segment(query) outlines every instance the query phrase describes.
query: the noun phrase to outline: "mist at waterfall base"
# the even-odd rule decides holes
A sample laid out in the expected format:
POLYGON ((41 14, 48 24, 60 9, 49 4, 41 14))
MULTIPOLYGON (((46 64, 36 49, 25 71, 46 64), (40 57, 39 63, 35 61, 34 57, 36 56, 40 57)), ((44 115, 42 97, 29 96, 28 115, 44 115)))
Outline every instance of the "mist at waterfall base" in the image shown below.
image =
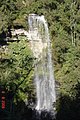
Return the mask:
POLYGON ((31 48, 33 52, 33 54, 36 59, 34 62, 35 67, 34 70, 34 80, 36 88, 36 106, 34 110, 32 111, 33 115, 32 116, 32 120, 53 120, 55 117, 55 107, 54 105, 56 101, 55 87, 55 83, 53 67, 52 63, 51 46, 51 42, 49 36, 48 25, 43 15, 41 16, 39 16, 35 14, 30 14, 28 18, 29 26, 29 33, 31 37, 31 48))

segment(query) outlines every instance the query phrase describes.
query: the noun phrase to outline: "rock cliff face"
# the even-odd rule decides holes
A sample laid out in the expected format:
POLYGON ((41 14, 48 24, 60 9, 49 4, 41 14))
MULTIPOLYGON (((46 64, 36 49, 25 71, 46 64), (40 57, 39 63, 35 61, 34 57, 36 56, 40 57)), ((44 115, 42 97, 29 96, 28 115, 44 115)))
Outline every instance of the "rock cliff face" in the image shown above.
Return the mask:
POLYGON ((45 50, 47 46, 47 42, 44 42, 44 44, 42 38, 38 35, 37 31, 35 31, 33 32, 31 34, 31 31, 29 35, 31 36, 30 39, 29 43, 30 41, 30 47, 33 52, 34 57, 39 58, 41 57, 41 54, 44 48, 45 50))
POLYGON ((41 52, 42 54, 43 49, 46 49, 47 45, 47 43, 42 44, 44 43, 41 41, 41 38, 38 42, 38 40, 32 41, 30 41, 31 50, 32 50, 34 55, 36 58, 40 58, 41 52))
POLYGON ((13 31, 12 29, 11 33, 12 31, 12 36, 16 37, 17 36, 22 35, 26 37, 27 40, 28 38, 29 45, 31 49, 33 52, 34 57, 39 58, 40 58, 40 54, 41 54, 44 48, 45 50, 47 46, 47 42, 43 42, 42 38, 38 35, 37 29, 34 30, 36 31, 30 32, 32 31, 28 32, 23 29, 19 29, 15 30, 13 31))
MULTIPOLYGON (((23 36, 26 41, 28 41, 28 45, 29 45, 32 51, 35 58, 40 58, 41 56, 42 51, 46 49, 47 45, 47 43, 48 42, 44 41, 43 40, 39 34, 38 33, 36 28, 35 31, 30 32, 32 31, 27 32, 26 30, 22 29, 14 29, 16 30, 11 30, 11 32, 12 38, 8 37, 5 39, 7 43, 10 42, 15 42, 19 41, 20 36, 23 36)), ((0 54, 5 53, 7 51, 8 47, 8 46, 4 44, 3 46, 0 46, 0 50, 1 50, 0 54)), ((0 59, 1 57, 3 55, 0 55, 0 59)))

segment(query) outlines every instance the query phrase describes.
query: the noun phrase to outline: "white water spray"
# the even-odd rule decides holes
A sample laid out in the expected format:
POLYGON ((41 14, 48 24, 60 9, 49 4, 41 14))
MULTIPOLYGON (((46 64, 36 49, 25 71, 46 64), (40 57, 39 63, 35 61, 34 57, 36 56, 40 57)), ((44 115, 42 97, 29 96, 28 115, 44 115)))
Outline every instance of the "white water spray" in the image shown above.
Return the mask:
POLYGON ((56 101, 55 87, 55 83, 54 74, 52 63, 51 46, 49 35, 48 26, 46 21, 43 15, 41 16, 39 16, 35 14, 30 14, 28 19, 29 25, 29 33, 31 36, 31 48, 33 52, 34 57, 38 58, 34 61, 36 62, 35 67, 35 76, 34 78, 36 86, 37 102, 36 109, 42 111, 47 110, 45 111, 49 111, 52 110, 54 106, 53 105, 56 101))

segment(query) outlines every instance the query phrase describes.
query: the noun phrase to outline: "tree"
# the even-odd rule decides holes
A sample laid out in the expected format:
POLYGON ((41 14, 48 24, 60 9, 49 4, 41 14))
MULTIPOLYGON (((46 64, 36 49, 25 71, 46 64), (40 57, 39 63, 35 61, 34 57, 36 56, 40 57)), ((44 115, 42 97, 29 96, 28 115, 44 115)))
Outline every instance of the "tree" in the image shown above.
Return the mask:
POLYGON ((32 79, 33 71, 33 59, 31 51, 28 46, 27 42, 24 40, 19 41, 21 42, 16 43, 12 43, 9 45, 7 54, 5 55, 5 59, 2 60, 0 66, 0 72, 1 70, 0 79, 1 79, 0 84, 5 86, 6 88, 6 90, 11 91, 15 94, 16 97, 18 97, 17 100, 22 100, 24 101, 27 97, 27 99, 31 96, 33 96, 33 83, 32 79))
POLYGON ((78 14, 80 10, 79 9, 80 4, 79 1, 76 0, 75 2, 73 1, 66 0, 63 2, 59 3, 59 5, 58 5, 54 15, 55 18, 53 24, 51 26, 51 33, 53 36, 53 45, 54 55, 55 71, 55 75, 56 79, 60 82, 60 89, 61 93, 69 96, 72 98, 74 98, 76 93, 74 90, 74 89, 76 85, 79 80, 80 76, 78 71, 79 71, 79 54, 79 29, 76 27, 80 25, 79 21, 79 17, 78 14), (77 64, 78 66, 75 65, 77 64))

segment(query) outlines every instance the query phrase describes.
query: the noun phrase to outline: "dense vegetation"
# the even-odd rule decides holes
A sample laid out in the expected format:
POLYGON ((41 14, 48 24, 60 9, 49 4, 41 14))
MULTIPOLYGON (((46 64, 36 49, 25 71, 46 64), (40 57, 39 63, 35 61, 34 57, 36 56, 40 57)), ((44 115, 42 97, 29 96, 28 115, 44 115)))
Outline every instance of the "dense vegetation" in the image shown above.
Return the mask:
MULTIPOLYGON (((28 25, 27 21, 29 13, 35 13, 41 15, 43 14, 46 18, 48 22, 50 34, 52 42, 52 49, 54 64, 55 74, 55 78, 59 85, 58 90, 61 96, 60 99, 61 100, 58 104, 63 106, 61 110, 65 111, 60 113, 60 114, 64 113, 64 117, 61 118, 61 120, 70 120, 72 119, 77 120, 75 119, 76 113, 74 113, 78 110, 77 114, 79 117, 80 111, 80 106, 79 102, 80 98, 80 91, 79 93, 80 87, 80 73, 79 75, 80 67, 80 0, 1 0, 0 3, 0 44, 3 45, 4 40, 8 35, 8 33, 10 29, 21 28, 28 29, 28 25), (69 115, 70 119, 66 118, 67 114, 69 115), (74 111, 72 110, 75 109, 74 111), (68 111, 67 113, 65 112, 68 111)), ((33 87, 32 80, 33 68, 32 64, 33 62, 33 58, 30 49, 29 49, 26 41, 21 38, 21 41, 14 43, 8 43, 8 51, 5 53, 3 49, 1 49, 0 54, 0 85, 3 85, 7 87, 5 88, 10 90, 10 89, 14 92, 12 85, 19 86, 18 88, 15 96, 18 96, 17 100, 24 100, 25 98, 25 92, 26 94, 29 99, 29 95, 33 97, 34 93, 33 92, 33 87), (26 82, 21 82, 24 81, 26 82)), ((61 107, 57 107, 58 111, 60 111, 60 108, 61 107)), ((58 116, 60 116, 59 113, 58 116)))

